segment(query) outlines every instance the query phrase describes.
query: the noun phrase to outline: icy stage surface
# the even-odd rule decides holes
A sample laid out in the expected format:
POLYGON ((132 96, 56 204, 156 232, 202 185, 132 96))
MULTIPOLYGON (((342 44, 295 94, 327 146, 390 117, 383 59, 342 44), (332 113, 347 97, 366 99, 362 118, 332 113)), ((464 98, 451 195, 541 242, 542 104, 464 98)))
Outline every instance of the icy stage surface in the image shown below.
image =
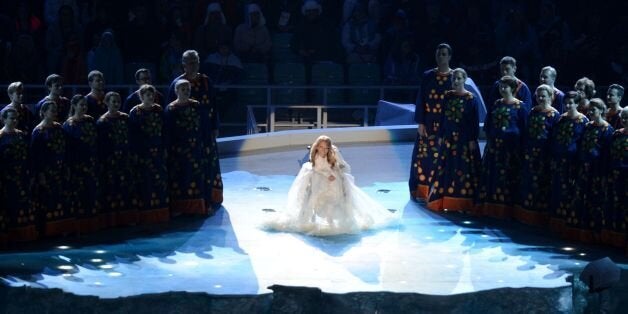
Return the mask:
POLYGON ((278 150, 225 158, 221 160, 224 178, 224 206, 214 216, 204 219, 180 218, 165 226, 140 227, 109 230, 79 239, 69 238, 42 242, 24 252, 0 252, 0 275, 5 285, 56 288, 74 294, 112 298, 173 291, 201 292, 219 295, 251 295, 268 293, 271 285, 318 287, 325 292, 338 293, 377 291, 416 293, 434 295, 449 295, 509 287, 557 288, 571 285, 569 277, 580 272, 589 260, 609 255, 607 251, 565 243, 539 229, 512 223, 451 213, 436 214, 409 200, 407 182, 412 143, 341 145, 341 152, 350 164, 358 186, 389 209, 399 211, 402 217, 400 225, 355 235, 317 237, 288 233, 268 232, 259 228, 260 222, 281 210, 287 191, 299 168, 299 161, 307 153, 306 149, 278 150))

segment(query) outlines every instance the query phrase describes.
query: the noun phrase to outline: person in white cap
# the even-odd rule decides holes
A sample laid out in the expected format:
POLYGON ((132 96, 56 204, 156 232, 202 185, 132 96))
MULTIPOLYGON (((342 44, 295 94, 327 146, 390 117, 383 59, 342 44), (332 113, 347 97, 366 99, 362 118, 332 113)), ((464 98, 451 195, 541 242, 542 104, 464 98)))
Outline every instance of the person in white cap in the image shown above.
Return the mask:
POLYGON ((293 36, 291 40, 291 47, 295 53, 301 56, 306 64, 318 61, 337 61, 340 47, 340 37, 335 25, 322 16, 323 11, 321 6, 316 0, 306 0, 303 5, 301 11, 304 16, 304 18, 296 28, 293 36))
POLYGON ((245 16, 245 22, 241 24, 236 28, 234 42, 234 46, 236 54, 241 57, 244 62, 266 62, 269 58, 269 54, 272 44, 271 38, 267 28, 265 18, 258 4, 248 4, 245 16))
POLYGON ((203 24, 198 27, 195 33, 194 41, 194 45, 201 55, 208 55, 217 51, 220 42, 231 41, 233 37, 233 30, 227 23, 225 16, 219 3, 214 2, 208 5, 205 19, 203 24))

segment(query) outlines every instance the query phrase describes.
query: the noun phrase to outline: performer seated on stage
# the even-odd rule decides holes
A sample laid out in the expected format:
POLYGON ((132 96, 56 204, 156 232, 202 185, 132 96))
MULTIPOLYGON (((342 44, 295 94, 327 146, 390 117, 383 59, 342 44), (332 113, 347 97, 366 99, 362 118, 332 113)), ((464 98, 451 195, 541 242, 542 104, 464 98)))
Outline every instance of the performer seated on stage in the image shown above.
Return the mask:
POLYGON ((304 163, 289 191, 285 210, 264 223, 265 228, 281 231, 300 232, 313 235, 329 235, 357 233, 363 230, 384 226, 394 221, 397 217, 358 188, 354 183, 354 179, 350 172, 350 167, 345 161, 329 137, 322 135, 311 146, 309 162, 304 163))

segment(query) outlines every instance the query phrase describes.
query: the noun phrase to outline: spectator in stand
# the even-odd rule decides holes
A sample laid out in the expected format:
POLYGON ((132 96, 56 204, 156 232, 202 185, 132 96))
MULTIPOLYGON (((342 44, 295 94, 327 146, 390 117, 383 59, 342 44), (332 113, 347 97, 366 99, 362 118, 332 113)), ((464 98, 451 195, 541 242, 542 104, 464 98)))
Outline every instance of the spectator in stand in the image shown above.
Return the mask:
POLYGON ((123 63, 122 56, 115 42, 113 33, 110 29, 102 33, 98 46, 94 49, 93 54, 88 55, 88 71, 97 70, 102 72, 108 79, 109 83, 114 84, 123 84, 123 63))
POLYGON ((36 48, 34 40, 32 36, 28 34, 19 34, 9 56, 9 61, 7 65, 9 77, 15 80, 23 81, 25 83, 35 83, 44 75, 44 71, 38 49, 36 48))
POLYGON ((113 14, 113 10, 115 10, 115 3, 108 1, 96 1, 93 5, 92 11, 93 15, 85 24, 85 30, 83 34, 83 42, 87 43, 91 43, 94 37, 98 38, 96 44, 98 43, 101 35, 104 32, 108 29, 112 29, 115 25, 113 14))
POLYGON ((540 43, 544 44, 540 51, 543 62, 551 64, 560 68, 568 68, 565 63, 565 56, 570 54, 573 48, 573 44, 571 36, 571 32, 569 26, 558 13, 554 1, 546 0, 542 0, 538 20, 536 23, 536 32, 540 43))
POLYGON ((169 36, 169 38, 162 48, 162 51, 160 59, 159 74, 160 81, 170 81, 182 73, 181 62, 181 55, 183 54, 184 50, 181 40, 183 35, 173 31, 169 36))
POLYGON ((158 31, 158 27, 156 19, 150 10, 147 3, 139 2, 129 10, 128 19, 124 28, 122 41, 124 54, 126 62, 144 62, 157 63, 159 56, 160 35, 158 31))
MULTIPOLYGON (((135 73, 135 79, 138 89, 127 97, 122 106, 121 111, 128 114, 133 107, 142 103, 139 91, 142 85, 148 84, 152 84, 152 76, 150 70, 143 68, 139 68, 135 73)), ((162 93, 161 94, 157 89, 154 96, 154 102, 159 104, 163 103, 165 99, 162 93)))
MULTIPOLYGON (((453 34, 460 33, 451 31, 451 23, 448 17, 444 12, 441 1, 433 0, 426 0, 422 8, 424 15, 417 18, 417 24, 414 28, 416 31, 416 40, 420 43, 422 47, 434 47, 443 42, 452 42, 453 34)), ((420 53, 421 60, 431 60, 433 57, 431 49, 421 49, 420 53)))
POLYGON ((15 33, 18 34, 22 33, 29 34, 33 37, 36 43, 40 43, 43 39, 43 24, 40 18, 33 12, 31 7, 28 1, 18 1, 17 4, 15 19, 15 33))
POLYGON ((384 79, 385 83, 393 85, 418 85, 422 72, 420 65, 419 55, 416 51, 415 42, 409 37, 396 43, 386 60, 384 67, 384 79))
POLYGON ((208 56, 204 61, 202 67, 205 69, 201 72, 209 73, 208 75, 214 84, 229 84, 237 82, 241 78, 243 67, 240 58, 233 53, 229 42, 223 42, 219 44, 218 51, 208 56))
POLYGON ((295 0, 280 0, 275 4, 265 8, 266 16, 269 22, 267 26, 272 33, 293 32, 295 27, 298 23, 301 6, 301 1, 295 0))
POLYGON ((194 46, 199 50, 201 55, 208 55, 217 51, 219 43, 225 41, 231 41, 233 37, 233 32, 231 27, 227 23, 225 16, 222 11, 221 5, 218 3, 210 3, 207 8, 206 18, 205 19, 203 25, 199 26, 196 30, 194 38, 194 46))
MULTIPOLYGON (((507 54, 512 56, 516 59, 520 61, 520 67, 519 72, 523 78, 529 79, 537 69, 541 59, 538 39, 535 31, 528 21, 523 8, 520 7, 503 14, 509 15, 507 19, 503 20, 502 24, 496 24, 496 46, 499 54, 507 54)), ((530 103, 528 103, 528 109, 530 109, 530 103)))
MULTIPOLYGON (((503 76, 508 76, 514 78, 517 83, 516 87, 512 91, 514 97, 522 102, 522 106, 527 114, 530 110, 532 105, 532 96, 528 87, 525 83, 515 76, 517 69, 517 63, 516 59, 510 56, 505 56, 500 61, 500 74, 503 76)), ((497 80, 490 91, 488 101, 486 104, 487 112, 491 112, 491 108, 499 98, 500 92, 499 93, 500 80, 497 80)))
POLYGON ((259 5, 253 3, 248 5, 246 14, 245 15, 245 23, 239 25, 235 31, 234 46, 236 54, 241 57, 244 62, 252 62, 265 63, 269 61, 269 55, 272 44, 271 38, 266 25, 266 21, 259 5))
MULTIPOLYGON (((58 19, 53 23, 48 25, 46 36, 45 45, 47 61, 46 62, 48 72, 54 72, 58 73, 61 68, 65 48, 70 41, 77 39, 80 41, 82 34, 82 29, 75 19, 75 12, 71 6, 64 5, 59 8, 58 13, 58 19)), ((83 46, 79 43, 79 47, 83 46)))
POLYGON ((381 41, 381 36, 377 29, 377 23, 368 16, 366 7, 361 4, 356 4, 353 8, 351 19, 344 24, 342 31, 342 44, 345 50, 347 56, 346 63, 372 63, 377 62, 377 56, 381 41))
MULTIPOLYGON (((218 52, 211 54, 204 60, 203 65, 204 70, 202 72, 207 73, 214 84, 233 84, 239 82, 243 74, 243 67, 239 57, 232 53, 230 43, 226 42, 220 44, 218 52)), ((218 109, 218 116, 224 120, 228 113, 236 113, 232 105, 235 103, 236 91, 227 89, 219 89, 216 94, 216 102, 219 104, 218 109)))
POLYGON ((339 45, 340 43, 338 33, 335 25, 327 20, 322 14, 323 13, 321 5, 316 0, 306 0, 302 7, 301 12, 305 18, 301 22, 296 28, 290 45, 294 52, 302 57, 307 66, 315 61, 338 61, 339 57, 339 45))
MULTIPOLYGON (((44 17, 46 25, 51 25, 58 22, 59 17, 58 13, 60 9, 64 6, 68 7, 75 13, 79 12, 79 8, 75 0, 44 0, 44 17)), ((78 22, 78 18, 74 20, 78 22)))
POLYGON ((466 17, 454 22, 453 28, 464 32, 464 35, 458 37, 456 40, 462 49, 458 50, 461 54, 459 58, 462 67, 468 71, 468 74, 479 82, 490 82, 499 65, 499 58, 495 48, 495 32, 488 17, 488 11, 479 4, 474 2, 466 4, 466 17))
MULTIPOLYGON (((553 91, 552 104, 551 102, 552 107, 556 109, 560 113, 565 112, 564 105, 564 98, 565 94, 560 90, 555 87, 555 83, 557 75, 557 72, 555 68, 551 66, 544 66, 541 71, 539 80, 541 85, 544 84, 552 87, 553 91)), ((536 104, 536 97, 533 101, 534 106, 538 105, 536 104)))
POLYGON ((349 22, 353 17, 353 13, 356 7, 361 6, 365 6, 367 16, 371 20, 375 22, 378 27, 381 20, 380 0, 344 0, 342 11, 342 17, 341 24, 345 24, 349 22))
MULTIPOLYGON (((187 47, 191 45, 195 26, 182 5, 176 4, 176 1, 175 4, 171 5, 166 14, 167 18, 163 27, 162 34, 169 34, 175 32, 180 35, 179 38, 181 41, 183 46, 187 47)), ((168 81, 172 79, 171 76, 168 81)), ((182 51, 178 56, 179 58, 182 51)))
POLYGON ((412 37, 414 33, 409 26, 408 18, 404 10, 399 9, 395 13, 390 22, 390 25, 388 26, 383 34, 382 41, 382 55, 384 58, 388 58, 394 48, 398 48, 401 41, 404 41, 408 38, 412 37))
POLYGON ((65 50, 62 62, 61 74, 62 74, 66 83, 73 84, 82 84, 86 73, 87 73, 86 61, 83 52, 78 34, 73 34, 66 44, 65 50))

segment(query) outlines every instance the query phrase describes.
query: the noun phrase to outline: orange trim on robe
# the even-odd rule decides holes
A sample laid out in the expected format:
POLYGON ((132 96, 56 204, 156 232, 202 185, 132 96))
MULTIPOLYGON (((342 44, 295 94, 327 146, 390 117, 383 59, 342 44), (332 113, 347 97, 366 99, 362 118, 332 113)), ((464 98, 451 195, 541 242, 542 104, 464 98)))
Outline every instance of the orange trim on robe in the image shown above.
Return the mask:
POLYGON ((44 236, 48 237, 52 236, 65 235, 77 232, 76 231, 76 222, 75 218, 70 218, 68 219, 59 220, 53 221, 45 222, 44 227, 44 236))
POLYGON ((76 218, 76 227, 77 231, 80 235, 85 234, 92 233, 100 230, 104 228, 104 226, 107 222, 106 220, 106 216, 102 215, 95 215, 97 216, 82 218, 76 218))
POLYGON ((13 242, 26 242, 33 241, 37 239, 39 235, 37 230, 35 226, 31 225, 32 226, 27 226, 15 228, 10 228, 8 231, 8 241, 13 242))
POLYGON ((594 244, 599 242, 599 235, 594 233, 592 230, 579 230, 579 241, 586 244, 594 244))
POLYGON ((483 203, 485 204, 480 205, 481 210, 480 213, 490 217, 504 219, 511 218, 513 214, 513 207, 503 204, 483 203))
POLYGON ((123 211, 120 211, 115 214, 115 226, 126 226, 133 225, 137 224, 138 220, 138 211, 136 210, 127 210, 123 211))
POLYGON ((427 199, 429 192, 429 187, 426 185, 418 184, 416 188, 416 190, 411 192, 412 196, 416 199, 427 199))
POLYGON ((214 187, 212 190, 212 202, 215 204, 222 204, 223 200, 223 191, 222 189, 218 189, 214 187))
POLYGON ((170 212, 169 208, 158 208, 160 209, 142 210, 137 212, 138 223, 143 224, 149 224, 166 222, 170 220, 170 212))
POLYGON ((0 234, 0 250, 7 248, 8 241, 7 237, 8 238, 6 234, 0 234))
POLYGON ((458 211, 474 211, 475 207, 473 200, 468 198, 461 198, 449 197, 447 196, 427 203, 427 207, 432 210, 437 211, 443 211, 444 209, 458 211))
POLYGON ((109 228, 114 227, 117 225, 116 222, 116 213, 114 212, 110 212, 108 213, 104 213, 100 216, 102 216, 102 227, 105 228, 109 228))
POLYGON ((624 233, 608 230, 602 230, 600 237, 601 242, 607 245, 618 248, 622 248, 626 246, 626 236, 624 233))
POLYGON ((186 214, 207 215, 209 210, 205 207, 205 203, 204 199, 193 199, 191 200, 171 200, 170 205, 171 210, 174 215, 179 214, 186 214))
POLYGON ((556 218, 550 218, 548 222, 549 229, 553 232, 555 233, 562 238, 564 238, 565 234, 565 224, 564 220, 556 218))
POLYGON ((547 213, 543 213, 541 212, 528 210, 523 208, 519 206, 515 206, 514 213, 514 218, 520 222, 530 225, 543 227, 548 225, 549 217, 547 213))

